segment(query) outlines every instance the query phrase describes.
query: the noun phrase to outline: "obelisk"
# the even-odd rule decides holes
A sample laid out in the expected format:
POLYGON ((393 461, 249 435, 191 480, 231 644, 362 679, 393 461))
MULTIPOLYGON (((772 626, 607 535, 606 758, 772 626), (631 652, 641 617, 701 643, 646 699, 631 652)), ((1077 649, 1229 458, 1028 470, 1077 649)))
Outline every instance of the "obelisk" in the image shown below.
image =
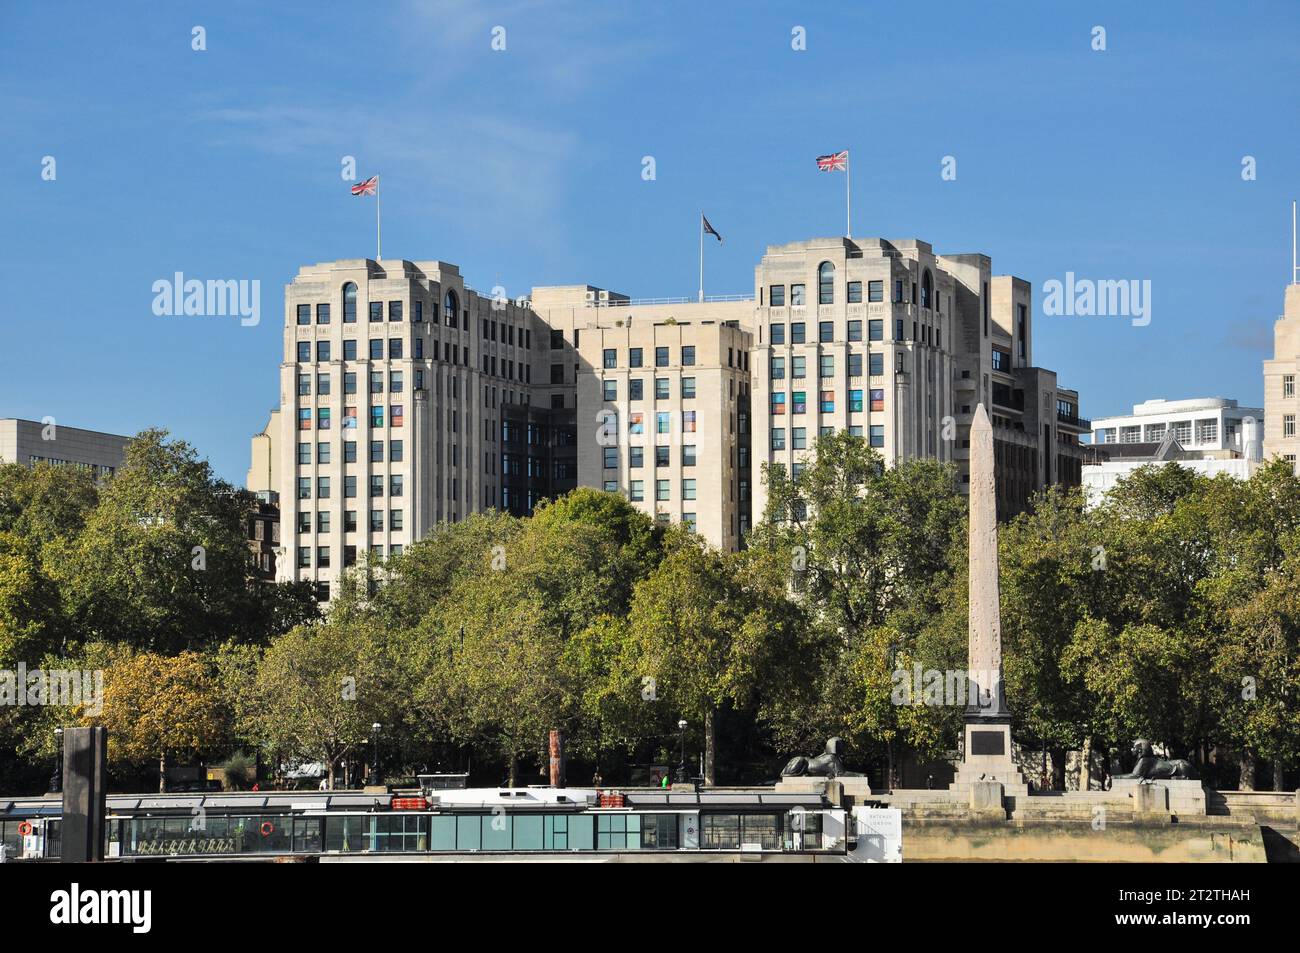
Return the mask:
POLYGON ((1027 787, 1011 756, 1010 715, 1004 694, 1000 620, 996 493, 993 436, 990 418, 982 402, 976 408, 969 431, 969 561, 968 660, 963 759, 952 787, 967 790, 997 781, 1005 795, 1027 795, 1027 787))
POLYGON ((998 720, 1007 715, 1002 679, 1003 674, 1001 646, 997 524, 993 437, 990 419, 982 403, 976 407, 970 429, 969 535, 968 572, 969 603, 968 622, 968 674, 970 680, 966 719, 998 720))

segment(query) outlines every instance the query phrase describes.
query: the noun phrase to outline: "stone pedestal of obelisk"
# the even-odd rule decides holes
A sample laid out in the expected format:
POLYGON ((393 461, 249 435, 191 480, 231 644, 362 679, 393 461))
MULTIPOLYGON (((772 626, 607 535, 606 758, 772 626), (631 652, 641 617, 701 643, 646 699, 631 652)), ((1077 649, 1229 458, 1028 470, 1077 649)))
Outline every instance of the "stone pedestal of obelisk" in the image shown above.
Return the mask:
POLYGON ((977 405, 970 429, 968 680, 964 730, 963 758, 951 787, 952 793, 987 801, 990 783, 1000 784, 1004 796, 1028 796, 1028 787, 1012 759, 1009 711, 1005 701, 1001 647, 996 498, 992 425, 983 403, 977 405))

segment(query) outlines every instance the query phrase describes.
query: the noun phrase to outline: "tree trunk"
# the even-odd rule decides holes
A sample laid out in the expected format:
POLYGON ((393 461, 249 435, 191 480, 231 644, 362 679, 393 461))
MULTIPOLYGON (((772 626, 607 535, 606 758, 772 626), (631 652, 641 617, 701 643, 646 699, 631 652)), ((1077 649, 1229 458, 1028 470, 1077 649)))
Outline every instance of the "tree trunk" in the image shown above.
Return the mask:
POLYGON ((513 788, 517 786, 518 758, 515 752, 511 752, 508 756, 508 777, 507 786, 513 788))
POLYGON ((1279 792, 1283 790, 1284 777, 1283 774, 1283 767, 1280 759, 1275 759, 1273 763, 1273 790, 1279 792))
POLYGON ((329 758, 327 761, 327 781, 328 789, 332 791, 335 787, 335 759, 329 758))
POLYGON ((160 768, 159 793, 167 793, 166 781, 167 759, 165 751, 160 754, 159 762, 160 768))
POLYGON ((711 786, 716 785, 716 738, 715 711, 711 709, 705 713, 704 722, 704 784, 711 786))
POLYGON ((1078 781, 1078 790, 1082 792, 1090 791, 1091 776, 1092 738, 1089 734, 1085 739, 1082 747, 1078 781))
POLYGON ((1066 787, 1066 764, 1068 753, 1064 747, 1050 747, 1051 767, 1051 790, 1064 791, 1066 787))
POLYGON ((1254 753, 1248 749, 1242 749, 1239 754, 1239 765, 1240 769, 1239 790, 1244 791, 1256 791, 1255 782, 1256 763, 1254 753))
POLYGON ((897 785, 897 779, 895 773, 895 742, 891 739, 887 745, 887 776, 886 787, 891 791, 895 789, 897 785))

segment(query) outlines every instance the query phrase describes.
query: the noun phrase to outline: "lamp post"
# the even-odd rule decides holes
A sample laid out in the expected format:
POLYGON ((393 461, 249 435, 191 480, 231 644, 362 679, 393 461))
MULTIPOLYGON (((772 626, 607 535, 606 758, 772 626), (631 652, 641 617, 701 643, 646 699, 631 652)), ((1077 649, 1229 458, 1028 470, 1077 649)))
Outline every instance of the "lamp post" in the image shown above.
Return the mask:
POLYGON ((367 780, 367 786, 377 786, 381 785, 380 772, 379 749, 379 736, 381 728, 380 723, 376 722, 372 724, 370 776, 367 780))
POLYGON ((56 752, 55 757, 54 770, 51 778, 50 787, 51 793, 62 793, 63 744, 63 728, 55 728, 54 731, 56 752))
POLYGON ((685 732, 688 726, 688 722, 683 719, 678 721, 677 726, 679 730, 680 740, 680 759, 676 779, 678 783, 684 784, 687 779, 685 755, 685 732))

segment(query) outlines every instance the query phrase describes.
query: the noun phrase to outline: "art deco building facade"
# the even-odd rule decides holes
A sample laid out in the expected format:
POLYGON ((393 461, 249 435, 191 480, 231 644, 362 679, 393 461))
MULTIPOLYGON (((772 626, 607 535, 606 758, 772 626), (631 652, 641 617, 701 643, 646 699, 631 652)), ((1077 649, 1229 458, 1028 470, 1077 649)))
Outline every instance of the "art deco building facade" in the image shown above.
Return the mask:
POLYGON ((527 515, 540 500, 582 485, 620 493, 657 521, 686 523, 719 548, 736 549, 765 508, 762 465, 803 466, 819 434, 845 429, 863 437, 891 464, 920 456, 953 462, 966 485, 970 419, 979 401, 992 408, 1002 516, 1020 511, 1035 490, 1052 483, 1078 484, 1081 458, 1077 392, 1058 388, 1054 373, 1032 365, 1031 288, 1021 279, 994 275, 985 255, 936 256, 926 242, 835 238, 770 247, 756 269, 753 298, 639 301, 589 285, 537 287, 527 299, 484 298, 465 285, 457 267, 443 262, 345 260, 304 267, 287 287, 280 406, 254 444, 248 487, 280 494, 283 548, 278 578, 312 580, 324 598, 345 569, 368 553, 387 557, 425 535, 435 523, 493 507, 527 515))
POLYGON ((1264 362, 1264 457, 1283 457, 1294 465, 1300 452, 1300 437, 1297 433, 1298 404, 1296 386, 1297 375, 1300 371, 1300 284, 1293 283, 1286 288, 1283 316, 1274 324, 1274 358, 1264 362))

